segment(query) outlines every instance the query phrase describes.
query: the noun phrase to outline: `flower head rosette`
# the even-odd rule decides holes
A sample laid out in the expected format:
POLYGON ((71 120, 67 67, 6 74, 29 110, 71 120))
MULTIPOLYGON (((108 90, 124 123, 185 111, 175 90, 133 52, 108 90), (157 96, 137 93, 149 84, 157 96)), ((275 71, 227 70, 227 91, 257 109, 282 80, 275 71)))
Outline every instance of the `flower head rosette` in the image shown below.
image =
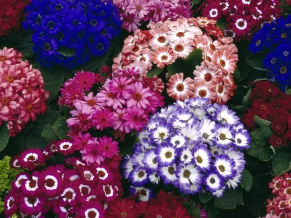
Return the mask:
POLYGON ((211 19, 218 20, 222 18, 226 20, 226 29, 223 30, 224 35, 233 38, 238 41, 243 40, 250 40, 253 34, 260 29, 262 24, 273 20, 281 16, 281 2, 278 0, 216 0, 218 1, 205 0, 200 6, 198 10, 201 10, 202 15, 211 19))
POLYGON ((90 60, 91 56, 101 56, 108 50, 111 40, 120 34, 120 30, 121 22, 116 8, 111 1, 89 0, 82 1, 78 0, 74 1, 56 0, 52 1, 48 0, 40 1, 36 0, 32 0, 30 4, 26 9, 27 14, 25 22, 23 24, 24 29, 32 33, 32 39, 34 43, 34 51, 37 55, 37 58, 41 65, 49 68, 55 65, 63 65, 67 68, 73 68, 78 65, 84 64, 90 60))
POLYGON ((114 201, 122 197, 123 193, 121 185, 121 176, 119 172, 119 161, 121 160, 116 142, 109 137, 104 137, 96 138, 92 137, 87 141, 82 149, 76 145, 74 141, 69 139, 53 142, 46 147, 43 152, 39 149, 29 149, 23 152, 11 160, 11 165, 17 168, 23 168, 27 172, 21 172, 17 175, 12 183, 13 188, 6 197, 4 204, 6 217, 10 217, 14 214, 23 214, 30 217, 45 217, 49 211, 60 217, 68 217, 72 216, 81 217, 105 217, 105 206, 114 201), (58 160, 51 166, 52 160, 55 156, 58 160), (83 160, 77 157, 81 155, 83 160))
POLYGON ((30 1, 28 0, 12 0, 8 1, 2 0, 0 2, 1 6, 0 15, 0 36, 7 35, 12 31, 14 30, 18 30, 20 25, 20 22, 24 19, 23 12, 24 7, 28 5, 30 1))
POLYGON ((99 130, 112 129, 118 134, 122 134, 129 133, 133 130, 140 131, 146 123, 150 114, 155 112, 158 107, 162 107, 164 103, 161 93, 164 87, 163 82, 158 77, 150 78, 141 77, 139 69, 132 68, 127 70, 120 70, 118 75, 113 74, 111 78, 107 78, 103 85, 95 92, 97 84, 98 73, 88 72, 82 71, 77 73, 75 77, 66 82, 61 90, 62 95, 59 100, 59 105, 68 106, 71 110, 70 112, 72 116, 66 121, 71 130, 69 134, 73 137, 77 137, 80 133, 85 134, 91 129, 99 130))
POLYGON ((269 23, 264 23, 261 30, 256 34, 254 36, 250 44, 250 49, 253 54, 260 52, 264 52, 267 54, 263 60, 263 68, 270 70, 267 74, 271 81, 277 81, 281 91, 285 91, 287 86, 291 86, 291 78, 290 80, 291 72, 291 38, 290 40, 291 32, 291 15, 289 15, 285 18, 279 18, 269 23))
POLYGON ((179 101, 155 114, 149 119, 148 123, 138 135, 140 142, 134 145, 134 152, 132 156, 127 156, 124 160, 122 167, 124 177, 130 180, 133 186, 143 186, 149 183, 157 184, 161 180, 166 184, 171 184, 180 189, 180 191, 189 194, 199 193, 203 190, 210 192, 213 196, 221 197, 226 189, 238 187, 241 178, 245 163, 244 156, 242 150, 248 148, 250 143, 250 137, 247 131, 240 122, 234 111, 230 110, 227 106, 223 105, 213 104, 207 99, 203 98, 194 98, 192 99, 187 99, 183 102, 179 101))
POLYGON ((161 21, 163 22, 167 20, 175 20, 179 18, 190 18, 193 11, 191 9, 191 2, 186 0, 166 1, 150 0, 148 1, 144 0, 132 1, 128 0, 124 1, 118 0, 113 0, 114 4, 118 7, 119 13, 123 22, 122 27, 130 32, 137 30, 143 23, 150 22, 157 22, 161 21))
POLYGON ((205 18, 180 18, 175 21, 168 21, 148 24, 149 30, 137 30, 131 35, 125 39, 122 51, 114 60, 113 69, 113 73, 118 74, 119 69, 138 68, 142 77, 149 77, 163 72, 167 72, 166 77, 171 76, 168 81, 167 86, 167 92, 170 97, 176 100, 183 100, 187 98, 199 97, 208 98, 213 102, 223 104, 233 95, 233 91, 236 87, 234 83, 233 76, 236 66, 238 60, 237 49, 233 43, 231 38, 223 37, 219 28, 215 25, 216 21, 205 18), (196 76, 193 80, 193 74, 196 76))
POLYGON ((46 104, 46 100, 49 96, 49 92, 44 90, 44 82, 41 74, 39 70, 32 68, 28 61, 22 61, 22 54, 12 48, 8 48, 4 47, 0 52, 0 126, 2 126, 3 122, 8 122, 7 126, 10 136, 15 136, 15 134, 22 131, 25 126, 30 120, 35 121, 37 116, 44 114, 47 108, 46 104))

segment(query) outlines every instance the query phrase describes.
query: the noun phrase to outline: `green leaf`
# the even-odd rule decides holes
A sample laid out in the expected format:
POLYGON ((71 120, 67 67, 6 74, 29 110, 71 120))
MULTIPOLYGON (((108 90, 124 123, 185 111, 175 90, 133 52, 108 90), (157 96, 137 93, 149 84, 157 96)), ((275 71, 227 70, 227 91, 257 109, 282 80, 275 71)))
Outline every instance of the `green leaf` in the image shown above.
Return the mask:
POLYGON ((249 89, 249 90, 245 96, 244 97, 242 101, 242 103, 245 107, 249 107, 250 106, 249 99, 251 93, 251 89, 249 89))
POLYGON ((241 76, 240 78, 240 72, 238 68, 236 68, 233 75, 233 78, 236 84, 238 84, 240 80, 241 76))
POLYGON ((244 169, 244 171, 242 173, 242 179, 241 184, 242 182, 243 187, 247 192, 251 189, 252 185, 252 176, 248 170, 244 169))
POLYGON ((180 58, 177 58, 175 62, 167 66, 167 71, 169 75, 173 75, 177 73, 183 72, 184 73, 186 69, 184 61, 180 58))
POLYGON ((192 4, 194 5, 198 5, 201 1, 202 0, 192 0, 192 4))
POLYGON ((196 68, 196 66, 201 64, 202 60, 202 50, 200 49, 195 49, 183 60, 185 64, 186 70, 185 68, 184 73, 186 73, 186 75, 192 78, 193 78, 193 72, 196 68))
POLYGON ((270 127, 271 123, 270 121, 263 119, 260 118, 256 115, 255 114, 254 120, 259 126, 266 125, 264 126, 270 127))
POLYGON ((148 78, 152 78, 153 76, 158 75, 162 72, 164 68, 160 68, 156 66, 158 65, 153 65, 150 71, 148 73, 147 71, 147 76, 148 78))
POLYGON ((213 195, 207 194, 199 194, 199 199, 201 202, 202 203, 206 203, 210 201, 212 198, 213 200, 213 195))
POLYGON ((7 145, 9 141, 9 130, 7 128, 7 123, 3 123, 1 127, 0 128, 0 151, 3 151, 4 149, 7 145))
POLYGON ((60 47, 57 52, 66 57, 70 57, 75 56, 76 52, 76 50, 67 48, 65 47, 60 47))
POLYGON ((271 129, 268 127, 264 125, 263 125, 250 133, 252 141, 251 141, 250 145, 250 149, 247 150, 247 153, 252 156, 256 157, 263 161, 267 161, 271 159, 273 154, 274 154, 268 142, 270 137, 273 133, 271 129))
POLYGON ((215 207, 213 203, 214 202, 209 202, 204 205, 204 209, 206 210, 208 218, 215 218, 218 214, 219 212, 218 208, 215 207))
POLYGON ((287 89, 285 93, 289 95, 291 94, 291 89, 288 89, 288 91, 287 89))
POLYGON ((196 204, 194 200, 190 199, 189 199, 183 203, 183 207, 186 208, 189 215, 196 218, 200 218, 200 211, 196 204))
POLYGON ((59 139, 55 133, 53 129, 53 127, 51 123, 48 123, 43 130, 41 134, 41 136, 45 138, 48 143, 52 142, 50 141, 55 141, 59 139))
POLYGON ((237 79, 236 84, 238 84, 246 78, 249 74, 249 65, 246 63, 245 58, 252 54, 251 53, 249 50, 249 46, 247 42, 242 42, 238 44, 236 44, 236 45, 238 49, 238 56, 239 58, 237 64, 237 68, 239 69, 240 75, 239 79, 237 79))
POLYGON ((226 190, 221 198, 214 197, 214 206, 218 208, 225 209, 232 209, 236 208, 237 203, 238 204, 242 204, 243 202, 243 194, 242 189, 238 188, 236 190, 230 189, 226 190))
POLYGON ((247 59, 245 59, 249 66, 253 67, 253 68, 258 70, 261 71, 270 71, 266 69, 265 69, 263 65, 263 60, 265 57, 267 53, 268 52, 259 52, 257 53, 256 53, 247 57, 245 58, 247 59))
POLYGON ((50 69, 48 69, 41 67, 38 69, 41 71, 44 81, 44 89, 50 92, 50 96, 47 102, 49 102, 52 100, 57 98, 57 93, 59 92, 60 88, 63 84, 65 75, 65 69, 61 67, 57 66, 54 67, 50 69))
POLYGON ((67 136, 69 129, 67 124, 66 121, 65 117, 60 117, 53 125, 53 129, 56 135, 57 135, 59 139, 63 139, 67 138, 67 136))
POLYGON ((226 24, 227 26, 226 20, 224 18, 220 18, 219 21, 218 19, 216 24, 221 30, 225 30, 226 28, 226 24))
POLYGON ((272 168, 275 174, 277 175, 281 175, 286 172, 290 170, 291 168, 291 152, 290 148, 281 147, 281 148, 276 149, 276 152, 273 157, 272 162, 272 168))

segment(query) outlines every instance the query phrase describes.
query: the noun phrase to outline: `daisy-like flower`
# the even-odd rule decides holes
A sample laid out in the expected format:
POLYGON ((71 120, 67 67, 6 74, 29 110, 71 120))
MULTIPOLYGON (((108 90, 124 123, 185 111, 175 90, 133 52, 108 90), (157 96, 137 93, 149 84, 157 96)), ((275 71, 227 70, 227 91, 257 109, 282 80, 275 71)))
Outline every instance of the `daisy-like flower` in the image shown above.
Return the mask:
POLYGON ((207 83, 212 83, 214 79, 222 76, 222 72, 220 68, 218 66, 214 65, 208 65, 204 62, 202 62, 202 63, 199 67, 197 64, 196 68, 193 73, 195 76, 195 80, 203 80, 207 83))
POLYGON ((148 174, 146 170, 144 169, 146 168, 141 167, 137 167, 135 168, 131 171, 131 172, 129 176, 129 178, 132 182, 134 185, 138 186, 142 186, 148 182, 148 174))
POLYGON ((147 177, 149 177, 149 181, 154 184, 158 184, 160 180, 160 176, 159 176, 158 172, 153 172, 148 174, 150 175, 147 177))
POLYGON ((176 164, 172 164, 174 165, 166 166, 159 168, 160 175, 162 179, 163 179, 165 184, 171 184, 169 183, 175 184, 179 184, 175 182, 178 182, 177 171, 176 164))
POLYGON ((191 184, 196 184, 194 185, 199 186, 200 181, 201 183, 201 178, 202 178, 199 171, 195 166, 194 164, 188 164, 186 165, 180 165, 177 169, 177 175, 179 182, 180 188, 184 188, 184 186, 189 187, 190 187, 191 184))
POLYGON ((157 155, 155 153, 154 149, 151 149, 146 152, 144 157, 142 161, 143 161, 143 162, 146 166, 147 168, 151 170, 156 171, 158 166, 157 155))
POLYGON ((102 167, 98 167, 97 166, 96 171, 99 177, 99 181, 101 184, 105 184, 111 182, 112 182, 113 178, 114 178, 112 174, 109 170, 108 167, 104 166, 102 167))
POLYGON ((129 157, 128 155, 124 157, 124 161, 122 162, 121 167, 123 171, 123 175, 125 179, 128 179, 130 174, 133 170, 132 158, 131 160, 130 155, 129 157))
POLYGON ((181 134, 176 134, 172 136, 169 139, 170 142, 172 146, 179 148, 184 147, 186 144, 186 140, 185 136, 184 136, 181 134))
POLYGON ((175 161, 177 154, 177 152, 175 148, 169 145, 165 144, 161 144, 157 147, 156 152, 157 156, 157 160, 159 164, 159 166, 167 166, 172 165, 175 161))
POLYGON ((59 152, 64 155, 66 156, 70 154, 74 153, 75 150, 74 149, 73 142, 72 144, 71 140, 63 139, 65 140, 58 141, 57 144, 58 148, 58 152, 59 152))
POLYGON ((76 187, 74 185, 70 184, 71 185, 67 185, 64 189, 60 197, 60 200, 66 203, 68 203, 72 206, 76 206, 78 197, 79 197, 79 194, 76 187))
POLYGON ((229 146, 233 144, 233 138, 234 140, 235 131, 231 128, 233 127, 227 124, 228 125, 223 125, 221 126, 217 125, 217 134, 216 138, 217 146, 220 147, 228 148, 229 146))
POLYGON ((169 125, 165 124, 161 123, 161 124, 156 127, 156 128, 152 130, 152 140, 158 143, 161 143, 168 139, 169 136, 172 130, 172 127, 168 124, 169 125))
POLYGON ((210 171, 206 176, 204 180, 204 181, 206 185, 206 190, 210 191, 212 193, 217 191, 221 189, 222 189, 224 180, 220 175, 220 174, 213 172, 210 171))
POLYGON ((226 105, 222 105, 220 110, 217 115, 217 121, 221 122, 223 124, 236 125, 238 124, 240 119, 238 118, 240 117, 236 116, 235 112, 231 110, 230 111, 226 105))
POLYGON ((227 179, 231 179, 236 175, 235 164, 234 160, 229 157, 228 155, 222 154, 220 155, 216 155, 215 158, 214 165, 216 169, 216 170, 223 178, 227 179))
POLYGON ((125 94, 124 98, 127 99, 127 106, 128 108, 133 106, 133 105, 138 107, 141 108, 146 109, 149 105, 150 104, 146 97, 148 97, 152 95, 149 90, 149 88, 144 88, 142 83, 140 82, 136 82, 131 86, 132 88, 125 94))
POLYGON ((159 68, 163 68, 166 66, 164 65, 169 65, 173 63, 177 59, 177 55, 170 46, 162 46, 164 47, 160 47, 153 52, 151 58, 152 62, 158 66, 159 68))
POLYGON ((197 145, 199 146, 195 146, 193 150, 193 154, 196 166, 200 169, 200 170, 205 171, 209 170, 212 165, 212 156, 211 152, 203 145, 201 146, 197 145))
POLYGON ((226 46, 221 46, 221 48, 213 53, 213 63, 221 67, 222 70, 228 73, 233 74, 236 67, 236 64, 238 60, 237 49, 238 48, 234 45, 224 45, 226 46))
POLYGON ((178 58, 186 58, 190 53, 190 52, 194 50, 193 46, 189 44, 179 43, 178 44, 174 43, 176 44, 171 44, 171 47, 175 53, 176 53, 178 58))
POLYGON ((152 199, 152 190, 148 188, 140 187, 135 187, 131 186, 129 189, 130 195, 134 196, 135 195, 138 193, 138 199, 139 201, 148 202, 151 197, 152 199))
POLYGON ((98 139, 98 144, 99 148, 98 150, 102 153, 104 157, 108 157, 112 158, 112 156, 117 154, 119 153, 118 146, 118 142, 112 140, 112 139, 113 138, 104 136, 99 138, 98 139))
POLYGON ((6 217, 11 216, 14 214, 16 214, 17 210, 18 210, 17 205, 17 193, 15 191, 11 190, 10 190, 8 194, 8 196, 7 194, 4 200, 4 209, 5 207, 4 213, 6 217))
POLYGON ((62 187, 63 183, 62 179, 60 175, 56 170, 54 166, 49 166, 49 167, 42 171, 41 172, 39 178, 39 184, 41 188, 42 193, 51 198, 54 197, 56 197, 62 191, 62 187))
POLYGON ((122 200, 118 200, 109 205, 109 207, 107 210, 107 217, 127 217, 138 217, 140 213, 134 206, 135 205, 135 201, 134 200, 120 199, 122 200))
POLYGON ((82 113, 88 114, 92 113, 97 110, 100 110, 101 108, 98 103, 98 100, 96 96, 94 96, 93 92, 91 92, 86 96, 84 95, 82 100, 77 99, 76 102, 79 102, 83 108, 82 111, 82 113))
POLYGON ((160 28, 156 29, 151 29, 150 32, 152 36, 152 38, 148 41, 150 47, 154 50, 156 50, 161 47, 167 46, 169 42, 168 39, 167 33, 167 29, 165 28, 160 28))
POLYGON ((123 116, 123 117, 125 121, 125 125, 129 126, 130 129, 135 129, 136 131, 140 131, 146 122, 148 118, 148 115, 146 114, 144 114, 144 110, 143 109, 138 107, 134 105, 134 106, 131 107, 126 109, 126 113, 123 116))
POLYGON ((217 133, 215 130, 216 123, 213 121, 209 119, 202 119, 200 125, 200 131, 201 137, 203 141, 204 142, 210 145, 214 145, 212 144, 216 141, 215 140, 217 133))
POLYGON ((31 148, 21 153, 19 157, 19 162, 20 166, 29 170, 30 171, 34 170, 36 167, 45 163, 44 160, 44 155, 40 148, 31 148))
POLYGON ((245 14, 244 16, 238 15, 236 17, 236 15, 232 17, 232 22, 229 24, 233 27, 231 29, 235 32, 237 36, 242 36, 249 32, 250 32, 252 25, 251 17, 248 15, 246 16, 245 14))
POLYGON ((104 128, 111 127, 113 123, 114 119, 113 114, 110 110, 106 108, 107 109, 101 110, 97 110, 93 115, 93 123, 96 129, 98 129, 103 130, 104 128))
POLYGON ((98 201, 93 202, 91 201, 84 201, 86 202, 82 202, 82 204, 80 208, 79 208, 77 213, 79 217, 90 218, 98 218, 105 217, 105 211, 103 205, 98 202, 98 201))
POLYGON ((88 144, 84 149, 80 150, 80 152, 82 155, 82 160, 87 162, 86 163, 89 165, 90 164, 97 163, 99 166, 104 160, 103 152, 100 149, 100 148, 97 144, 93 143, 92 144, 88 144))
POLYGON ((182 101, 186 98, 192 98, 194 95, 194 88, 195 88, 193 83, 194 81, 190 78, 183 79, 184 75, 183 73, 178 73, 171 76, 168 83, 167 84, 167 91, 168 95, 176 100, 180 100, 182 101))
POLYGON ((194 97, 206 98, 211 100, 212 102, 215 98, 215 92, 210 88, 212 87, 210 83, 207 83, 203 80, 194 80, 194 88, 193 93, 194 91, 194 97))
POLYGON ((250 146, 251 139, 249 133, 246 131, 242 129, 241 129, 237 131, 234 138, 234 144, 240 148, 240 149, 249 148, 250 146))
POLYGON ((191 150, 187 147, 181 149, 179 154, 180 158, 179 158, 181 163, 186 164, 190 164, 193 160, 193 156, 191 150))
POLYGON ((85 71, 80 71, 75 74, 76 81, 76 86, 80 88, 86 90, 84 91, 89 91, 91 87, 92 87, 95 82, 95 76, 93 72, 85 71))
POLYGON ((28 197, 20 193, 19 196, 18 200, 19 206, 19 211, 20 211, 24 214, 31 216, 39 214, 40 212, 45 213, 46 211, 44 206, 46 202, 45 197, 42 195, 41 195, 34 197, 28 197))

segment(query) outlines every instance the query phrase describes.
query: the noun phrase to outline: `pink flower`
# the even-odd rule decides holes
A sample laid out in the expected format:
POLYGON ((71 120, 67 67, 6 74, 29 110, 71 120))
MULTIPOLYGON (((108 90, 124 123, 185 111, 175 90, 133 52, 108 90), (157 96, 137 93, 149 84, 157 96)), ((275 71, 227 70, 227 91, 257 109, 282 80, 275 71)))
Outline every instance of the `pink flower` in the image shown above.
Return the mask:
POLYGON ((97 163, 99 166, 104 159, 103 153, 100 149, 100 147, 95 143, 93 144, 88 144, 84 149, 80 150, 80 152, 82 155, 82 159, 84 162, 85 160, 87 164, 90 164, 97 163))
POLYGON ((130 79, 122 76, 118 78, 113 78, 112 81, 109 82, 109 86, 110 90, 114 93, 116 93, 116 97, 119 98, 119 97, 123 98, 128 92, 130 88, 129 84, 132 82, 132 79, 130 79))
POLYGON ((136 15, 132 14, 124 14, 122 17, 123 21, 122 28, 126 29, 128 32, 132 32, 138 29, 138 26, 140 26, 140 18, 136 17, 136 15))
POLYGON ((122 109, 116 109, 113 113, 114 119, 115 117, 113 125, 114 130, 123 131, 127 133, 129 133, 131 131, 129 127, 126 125, 125 124, 126 120, 123 117, 124 113, 125 115, 125 110, 124 108, 122 109))
POLYGON ((0 119, 4 121, 8 121, 13 114, 17 113, 17 109, 18 111, 20 106, 19 103, 17 101, 19 100, 19 96, 15 93, 14 92, 12 87, 10 86, 3 86, 3 84, 1 84, 0 87, 0 119))
POLYGON ((44 206, 46 202, 46 198, 42 195, 40 195, 33 197, 28 197, 24 195, 21 193, 19 193, 19 199, 18 197, 19 203, 19 211, 24 214, 27 214, 28 216, 37 215, 41 212, 43 213, 47 212, 44 206))
POLYGON ((40 115, 40 109, 39 111, 40 104, 40 100, 39 96, 30 95, 26 95, 24 96, 19 98, 19 103, 22 108, 22 109, 20 113, 20 117, 24 122, 28 122, 30 119, 35 122, 37 114, 38 115, 40 115))
POLYGON ((136 106, 145 109, 150 104, 148 100, 147 101, 147 97, 151 96, 151 94, 149 90, 149 88, 144 88, 142 83, 140 82, 134 82, 136 83, 132 84, 132 88, 124 97, 126 100, 127 98, 127 107, 131 107, 135 105, 136 106))
POLYGON ((105 110, 100 110, 96 111, 96 112, 93 116, 93 124, 97 130, 98 129, 103 130, 103 129, 108 127, 112 127, 114 120, 113 113, 108 109, 103 109, 105 110))
POLYGON ((82 107, 82 113, 89 114, 94 113, 94 111, 102 109, 98 103, 98 99, 95 95, 95 98, 93 92, 91 92, 87 95, 88 96, 84 95, 82 100, 77 99, 75 102, 79 102, 82 107))
POLYGON ((93 143, 94 138, 88 133, 83 134, 79 132, 79 134, 72 137, 73 142, 74 150, 80 150, 84 148, 87 144, 89 144, 93 143))
POLYGON ((124 119, 126 120, 125 125, 128 125, 130 129, 136 129, 134 130, 139 131, 141 130, 148 119, 148 115, 146 114, 144 114, 144 110, 143 109, 138 107, 134 105, 134 106, 131 107, 126 109, 126 113, 123 116, 124 119))
POLYGON ((37 148, 31 148, 21 153, 19 159, 19 163, 21 166, 22 167, 27 169, 31 171, 35 169, 37 166, 42 165, 45 163, 44 160, 44 154, 43 154, 41 149, 37 148))
POLYGON ((75 79, 76 85, 78 87, 85 90, 85 91, 89 91, 92 86, 95 82, 95 76, 93 72, 92 72, 80 71, 82 72, 77 72, 74 79, 75 79))
POLYGON ((111 137, 108 137, 104 136, 99 138, 98 139, 99 151, 101 151, 103 156, 106 157, 110 157, 110 158, 114 155, 118 154, 119 153, 118 146, 118 142, 114 141, 113 142, 111 137))

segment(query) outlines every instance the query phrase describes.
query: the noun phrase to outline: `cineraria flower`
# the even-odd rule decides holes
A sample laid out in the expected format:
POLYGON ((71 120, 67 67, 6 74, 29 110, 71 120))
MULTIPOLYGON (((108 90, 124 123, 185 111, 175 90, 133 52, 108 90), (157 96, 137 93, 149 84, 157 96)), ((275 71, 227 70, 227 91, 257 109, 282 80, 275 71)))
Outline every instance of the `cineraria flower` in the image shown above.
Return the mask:
POLYGON ((111 2, 96 1, 92 2, 84 2, 81 4, 79 0, 73 2, 67 3, 60 0, 56 1, 45 1, 40 3, 36 0, 32 0, 29 6, 27 6, 25 11, 27 14, 26 19, 23 24, 24 29, 32 33, 32 39, 34 43, 34 50, 41 65, 49 68, 56 64, 63 65, 67 68, 73 68, 78 65, 82 65, 90 60, 90 56, 98 56, 102 55, 108 50, 111 40, 120 34, 121 21, 116 8, 111 2))
POLYGON ((32 170, 36 168, 36 167, 45 163, 44 160, 44 155, 41 150, 42 149, 36 148, 31 148, 21 153, 21 154, 19 157, 19 162, 20 166, 29 170, 32 170))
POLYGON ((112 138, 104 136, 102 137, 104 138, 99 138, 98 141, 99 150, 102 152, 104 157, 108 157, 112 158, 112 156, 118 154, 119 152, 117 144, 119 144, 115 141, 112 141, 112 138))
POLYGON ((148 123, 139 134, 140 141, 133 146, 133 154, 124 158, 124 162, 121 166, 125 178, 130 180, 133 186, 144 186, 148 183, 158 184, 160 180, 165 184, 171 184, 186 194, 194 194, 204 190, 217 197, 221 197, 226 189, 236 188, 240 182, 245 163, 241 150, 248 147, 250 142, 250 136, 233 112, 226 107, 216 104, 212 105, 209 99, 197 98, 193 99, 185 99, 185 102, 178 101, 157 113, 150 118, 148 123), (221 114, 230 122, 222 124, 221 114), (183 127, 175 124, 179 118, 181 123, 184 122, 183 127), (241 146, 236 143, 238 138, 241 140, 241 146))
POLYGON ((136 195, 134 194, 138 193, 138 200, 141 201, 145 202, 149 201, 150 198, 152 198, 152 190, 147 188, 141 187, 130 187, 129 189, 130 195, 136 195))

